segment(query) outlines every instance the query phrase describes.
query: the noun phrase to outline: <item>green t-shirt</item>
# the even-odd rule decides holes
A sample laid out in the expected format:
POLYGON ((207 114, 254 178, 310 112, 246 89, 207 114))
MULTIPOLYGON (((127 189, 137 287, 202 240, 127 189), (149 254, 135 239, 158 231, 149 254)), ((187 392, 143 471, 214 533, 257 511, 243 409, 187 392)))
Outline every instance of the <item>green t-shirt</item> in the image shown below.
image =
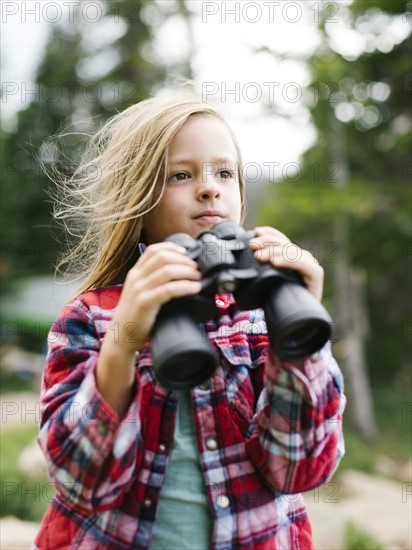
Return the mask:
POLYGON ((212 517, 210 506, 206 494, 203 475, 200 467, 194 418, 189 391, 182 391, 180 395, 177 410, 173 446, 160 499, 154 530, 154 535, 150 546, 150 550, 182 550, 186 549, 195 550, 207 550, 211 547, 212 517))

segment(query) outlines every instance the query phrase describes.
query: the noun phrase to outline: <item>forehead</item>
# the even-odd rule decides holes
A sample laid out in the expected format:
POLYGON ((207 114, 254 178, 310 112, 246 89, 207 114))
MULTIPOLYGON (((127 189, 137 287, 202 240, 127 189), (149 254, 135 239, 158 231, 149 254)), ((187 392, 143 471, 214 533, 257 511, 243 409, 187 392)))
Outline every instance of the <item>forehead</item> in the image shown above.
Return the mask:
POLYGON ((184 156, 192 156, 198 154, 209 157, 226 157, 230 160, 237 160, 238 154, 230 131, 225 122, 218 118, 211 115, 191 115, 178 131, 171 143, 169 147, 169 160, 172 161, 184 156))

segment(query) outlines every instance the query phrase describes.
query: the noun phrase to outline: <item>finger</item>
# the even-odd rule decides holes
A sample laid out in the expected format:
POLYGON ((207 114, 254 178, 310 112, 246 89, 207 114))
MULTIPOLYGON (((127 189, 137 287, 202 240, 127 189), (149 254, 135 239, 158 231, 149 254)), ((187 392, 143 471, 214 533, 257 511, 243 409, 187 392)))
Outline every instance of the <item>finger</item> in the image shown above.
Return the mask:
POLYGON ((275 232, 269 233, 265 232, 260 235, 255 237, 249 241, 249 246, 254 250, 263 249, 269 247, 284 246, 291 242, 285 235, 279 232, 275 232))
POLYGON ((274 258, 284 256, 293 260, 300 255, 299 251, 300 249, 291 243, 272 243, 266 242, 264 246, 258 246, 254 247, 254 255, 257 260, 266 262, 270 261, 274 258))
POLYGON ((180 280, 196 281, 200 281, 202 274, 195 268, 191 266, 175 264, 168 264, 150 273, 143 281, 140 279, 142 286, 148 288, 154 288, 168 283, 168 282, 180 280))
POLYGON ((270 238, 271 237, 275 237, 281 241, 289 241, 290 239, 283 233, 277 229, 269 226, 261 226, 255 228, 255 233, 257 237, 260 237, 265 235, 270 238))
POLYGON ((179 264, 198 269, 198 263, 188 257, 183 248, 180 247, 171 249, 167 247, 165 248, 158 248, 150 250, 148 249, 133 267, 130 271, 134 274, 138 274, 139 277, 143 277, 147 276, 154 271, 164 266, 172 264, 179 264), (182 249, 185 252, 181 252, 182 249))
POLYGON ((262 251, 259 258, 263 261, 268 261, 276 267, 288 268, 297 270, 309 275, 313 273, 316 277, 319 272, 323 270, 316 259, 312 255, 309 251, 304 250, 290 243, 291 246, 277 248, 276 250, 272 250, 266 249, 262 251))
POLYGON ((252 250, 255 251, 262 250, 269 247, 283 246, 285 243, 282 242, 278 239, 272 238, 265 236, 267 237, 257 238, 252 239, 254 240, 249 241, 249 245, 252 250))
POLYGON ((303 282, 309 291, 313 293, 321 301, 323 290, 324 270, 309 251, 301 249, 292 243, 290 243, 285 247, 280 247, 266 248, 255 252, 256 259, 261 262, 267 262, 277 269, 291 269, 297 272, 301 275, 303 282))
POLYGON ((199 281, 178 280, 174 281, 170 281, 167 283, 156 287, 152 289, 141 292, 140 296, 140 300, 142 308, 153 308, 155 304, 160 306, 166 303, 172 299, 198 294, 201 290, 201 285, 199 281))
POLYGON ((183 247, 171 242, 162 242, 160 243, 156 243, 148 246, 138 259, 135 265, 143 265, 151 259, 151 258, 168 254, 177 254, 182 257, 188 257, 186 249, 183 247))
POLYGON ((187 252, 185 248, 173 242, 167 241, 162 241, 162 242, 151 244, 147 246, 142 256, 161 250, 172 250, 177 251, 184 254, 187 252))
POLYGON ((176 264, 174 265, 167 265, 144 276, 137 270, 133 273, 129 272, 127 280, 124 287, 125 300, 131 304, 141 301, 141 297, 143 293, 154 290, 172 281, 184 280, 189 281, 199 282, 201 278, 201 273, 192 267, 176 264))

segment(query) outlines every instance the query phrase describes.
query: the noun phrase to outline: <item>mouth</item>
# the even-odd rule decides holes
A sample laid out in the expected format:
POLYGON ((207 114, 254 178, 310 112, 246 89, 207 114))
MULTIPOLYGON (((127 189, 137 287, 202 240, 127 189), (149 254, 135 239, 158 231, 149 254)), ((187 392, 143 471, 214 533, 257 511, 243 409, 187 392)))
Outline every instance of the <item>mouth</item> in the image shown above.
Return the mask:
POLYGON ((226 219, 226 215, 225 217, 221 212, 212 210, 208 210, 203 212, 198 215, 193 217, 196 221, 199 221, 205 223, 209 223, 215 224, 220 222, 226 219))

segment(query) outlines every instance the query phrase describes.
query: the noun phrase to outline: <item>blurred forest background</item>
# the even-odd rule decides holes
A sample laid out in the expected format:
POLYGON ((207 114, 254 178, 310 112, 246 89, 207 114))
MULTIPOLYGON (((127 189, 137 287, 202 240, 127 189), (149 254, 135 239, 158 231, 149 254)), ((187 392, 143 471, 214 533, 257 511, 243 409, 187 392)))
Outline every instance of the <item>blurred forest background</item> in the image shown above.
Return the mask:
MULTIPOLYGON (((316 144, 305 152, 294 169, 265 183, 248 184, 252 200, 249 222, 277 226, 294 241, 311 250, 326 270, 325 303, 335 321, 333 336, 334 352, 345 374, 349 403, 347 413, 347 455, 342 466, 396 477, 411 455, 412 442, 411 347, 412 339, 411 294, 412 243, 411 230, 411 185, 412 181, 411 134, 412 55, 410 37, 411 13, 407 2, 395 0, 356 0, 344 3, 348 9, 339 13, 353 40, 362 41, 359 55, 343 55, 335 46, 333 25, 327 24, 339 2, 309 2, 322 40, 316 51, 304 59, 312 79, 302 98, 316 133, 316 144), (399 40, 390 31, 395 20, 410 28, 399 40)), ((52 206, 48 193, 52 184, 43 173, 39 162, 71 171, 89 134, 111 115, 167 85, 173 74, 196 80, 190 57, 169 64, 162 59, 149 63, 147 54, 157 28, 170 18, 178 16, 191 37, 193 19, 200 16, 190 0, 149 1, 108 1, 101 3, 105 16, 95 23, 92 35, 87 35, 79 8, 73 23, 54 25, 43 57, 36 71, 36 86, 48 92, 21 106, 14 123, 3 126, 0 134, 2 159, 1 206, 2 242, 1 273, 2 323, 2 393, 24 390, 38 392, 38 378, 28 366, 29 358, 43 354, 48 327, 41 320, 12 310, 23 284, 39 275, 49 275, 68 238, 51 217, 52 206), (64 154, 44 141, 69 125, 72 134, 64 139, 64 154), (114 16, 121 31, 111 42, 92 39, 109 33, 114 16)), ((31 428, 16 438, 3 433, 8 449, 2 468, 2 480, 27 479, 15 470, 19 447, 36 435, 31 428)), ((5 513, 37 521, 41 516, 41 509, 9 498, 5 513)), ((267 116, 283 116, 272 101, 266 105, 267 116)), ((285 58, 265 47, 254 53, 258 57, 263 50, 280 60, 285 58)), ((268 135, 255 137, 267 141, 268 135)))

